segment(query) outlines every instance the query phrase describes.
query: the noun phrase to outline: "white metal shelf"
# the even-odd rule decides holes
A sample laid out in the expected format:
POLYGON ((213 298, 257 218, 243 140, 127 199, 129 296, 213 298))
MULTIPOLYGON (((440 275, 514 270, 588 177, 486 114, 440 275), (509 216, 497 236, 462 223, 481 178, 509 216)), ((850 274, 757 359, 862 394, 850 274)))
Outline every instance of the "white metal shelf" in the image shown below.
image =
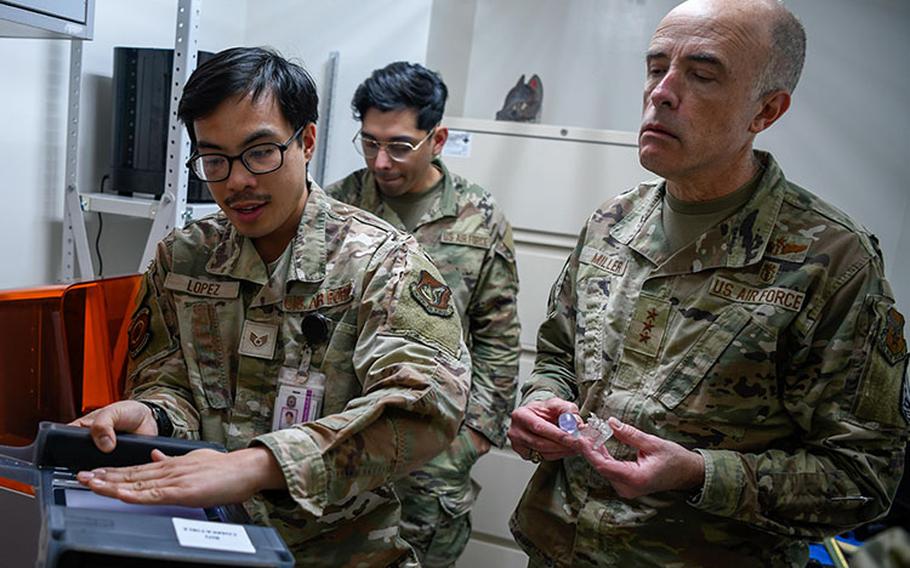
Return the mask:
POLYGON ((215 204, 187 204, 188 171, 184 165, 190 154, 190 143, 186 131, 177 120, 177 108, 185 84, 196 66, 198 54, 197 39, 200 13, 199 0, 178 0, 168 131, 165 184, 161 198, 126 197, 100 193, 80 193, 77 186, 78 122, 81 91, 81 74, 82 52, 81 40, 73 40, 70 61, 70 77, 66 161, 66 189, 64 199, 63 255, 62 278, 65 282, 76 279, 76 268, 82 280, 95 277, 83 212, 109 213, 149 219, 153 221, 138 269, 142 271, 148 266, 156 251, 157 243, 173 229, 181 227, 188 221, 219 210, 215 204))
MULTIPOLYGON (((159 208, 160 200, 152 197, 135 196, 131 197, 99 193, 82 193, 80 197, 81 209, 86 212, 93 212, 151 219, 155 218, 159 208)), ((182 217, 185 222, 203 217, 219 211, 219 207, 214 203, 188 203, 185 208, 182 217)), ((169 199, 166 195, 164 199, 169 199)))

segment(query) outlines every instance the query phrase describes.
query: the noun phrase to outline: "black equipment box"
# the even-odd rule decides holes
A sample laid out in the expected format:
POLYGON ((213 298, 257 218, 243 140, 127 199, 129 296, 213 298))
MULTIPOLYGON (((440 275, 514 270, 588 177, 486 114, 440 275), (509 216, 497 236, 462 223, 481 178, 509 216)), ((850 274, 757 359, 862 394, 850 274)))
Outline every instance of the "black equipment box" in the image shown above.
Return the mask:
POLYGON ((185 507, 134 505, 98 495, 86 489, 76 481, 76 473, 101 467, 122 467, 149 463, 152 449, 158 449, 168 455, 181 455, 200 448, 225 450, 212 443, 125 434, 118 434, 116 449, 108 455, 95 448, 87 429, 42 422, 35 442, 29 446, 16 448, 0 446, 0 476, 36 487, 36 500, 41 510, 41 527, 36 568, 179 567, 241 566, 282 568, 294 566, 293 557, 274 528, 251 525, 246 511, 238 504, 203 509, 185 507))
MULTIPOLYGON (((173 66, 174 49, 115 47, 113 78, 113 139, 110 189, 121 195, 140 193, 160 196, 164 191, 173 66)), ((214 202, 205 184, 190 173, 187 191, 187 202, 214 202)), ((198 51, 198 63, 203 63, 213 56, 211 52, 198 51)))

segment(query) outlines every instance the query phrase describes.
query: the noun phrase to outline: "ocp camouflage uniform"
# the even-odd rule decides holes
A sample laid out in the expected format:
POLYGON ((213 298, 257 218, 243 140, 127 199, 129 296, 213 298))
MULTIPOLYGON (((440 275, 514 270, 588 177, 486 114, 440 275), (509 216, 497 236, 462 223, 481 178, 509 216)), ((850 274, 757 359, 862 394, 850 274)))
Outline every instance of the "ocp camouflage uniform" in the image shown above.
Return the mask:
MULTIPOLYGON (((470 477, 470 469, 478 458, 466 428, 480 432, 496 446, 504 445, 509 415, 514 407, 520 347, 517 307, 518 279, 510 225, 486 190, 448 171, 439 158, 432 163, 443 173, 438 200, 418 223, 413 234, 435 263, 452 290, 457 313, 463 322, 464 338, 469 347, 472 363, 472 382, 464 425, 452 446, 429 463, 395 484, 403 503, 402 524, 403 535, 419 552, 423 563, 428 566, 450 565, 459 557, 471 535, 470 509, 480 488, 470 477)), ((403 230, 405 226, 393 209, 383 202, 370 172, 364 168, 328 187, 327 192, 332 196, 376 214, 403 230)))
POLYGON ((175 426, 175 436, 220 442, 232 450, 262 443, 272 451, 284 474, 289 490, 266 492, 246 504, 254 519, 277 527, 301 566, 417 565, 412 551, 399 535, 399 506, 390 483, 450 444, 462 419, 470 373, 458 319, 431 314, 427 307, 452 310, 438 272, 413 239, 372 216, 331 199, 313 184, 294 240, 286 274, 277 270, 270 278, 250 239, 240 236, 223 215, 205 218, 169 235, 159 244, 157 257, 145 275, 142 300, 130 327, 130 397, 163 405, 175 426), (272 416, 281 369, 306 368, 311 369, 326 375, 323 418, 272 433, 272 416), (328 329, 321 340, 309 341, 304 328, 312 324, 317 313, 328 329), (252 344, 255 356, 238 353, 252 344))
MULTIPOLYGON (((907 422, 901 408, 906 355, 902 317, 895 309, 875 238, 842 213, 786 179, 770 155, 756 153, 766 168, 748 204, 675 254, 667 249, 661 222, 663 182, 646 183, 607 202, 591 216, 551 293, 548 315, 539 332, 537 361, 532 379, 523 390, 523 404, 556 396, 579 403, 583 415, 613 416, 644 431, 698 451, 705 459, 705 482, 701 493, 665 492, 635 499, 621 499, 581 456, 540 465, 511 520, 512 532, 535 563, 563 566, 802 566, 807 560, 806 540, 834 534, 886 513, 900 477, 907 422)), ((635 459, 634 449, 610 439, 605 446, 616 459, 635 459)))

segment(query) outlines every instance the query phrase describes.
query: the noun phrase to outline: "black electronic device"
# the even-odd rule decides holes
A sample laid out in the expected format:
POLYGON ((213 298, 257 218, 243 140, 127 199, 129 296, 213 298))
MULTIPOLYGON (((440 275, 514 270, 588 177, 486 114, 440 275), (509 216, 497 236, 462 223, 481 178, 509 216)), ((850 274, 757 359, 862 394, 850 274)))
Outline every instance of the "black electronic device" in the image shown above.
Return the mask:
POLYGON ((129 566, 196 567, 226 566, 291 567, 294 563, 293 557, 275 529, 253 525, 242 505, 229 505, 207 508, 134 505, 94 494, 76 482, 76 472, 103 467, 121 467, 149 463, 152 449, 158 449, 169 455, 182 455, 196 449, 207 448, 225 451, 218 444, 158 437, 118 434, 116 449, 108 455, 95 448, 87 429, 43 422, 33 445, 17 448, 0 446, 0 476, 36 487, 36 500, 41 510, 41 526, 36 563, 37 568, 99 568, 129 566))
MULTIPOLYGON (((174 51, 170 49, 123 47, 114 47, 113 93, 113 136, 110 190, 121 195, 146 194, 160 196, 164 191, 174 51)), ((187 202, 214 202, 205 184, 190 173, 187 191, 187 202)), ((199 65, 214 55, 210 52, 198 51, 199 65)))

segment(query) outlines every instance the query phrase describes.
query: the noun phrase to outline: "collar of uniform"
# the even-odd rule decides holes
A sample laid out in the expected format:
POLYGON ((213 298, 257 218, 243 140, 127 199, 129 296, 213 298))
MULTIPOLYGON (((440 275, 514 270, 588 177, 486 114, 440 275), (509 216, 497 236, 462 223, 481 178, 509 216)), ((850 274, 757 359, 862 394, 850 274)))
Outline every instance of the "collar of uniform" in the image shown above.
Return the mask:
POLYGON ((755 151, 756 158, 764 165, 764 171, 752 198, 736 213, 727 221, 722 222, 709 231, 720 235, 720 226, 726 224, 729 228, 726 267, 740 267, 753 264, 762 258, 771 236, 784 198, 786 183, 783 173, 771 155, 767 152, 755 151))
MULTIPOLYGON (((647 182, 640 185, 638 189, 639 195, 637 202, 627 214, 610 228, 609 233, 611 237, 621 244, 629 245, 636 249, 643 248, 639 242, 651 235, 640 235, 642 227, 661 202, 662 196, 661 183, 647 182), (633 244, 633 238, 638 242, 633 244)), ((650 255, 641 253, 650 259, 650 255)))
MULTIPOLYGON (((446 217, 457 216, 458 208, 453 179, 447 168, 439 156, 433 159, 431 163, 441 171, 443 188, 437 201, 420 222, 418 226, 446 217)), ((361 208, 378 215, 401 230, 406 230, 401 220, 392 208, 387 205, 382 199, 373 175, 367 170, 364 177, 361 199, 361 208)))
MULTIPOLYGON (((327 198, 323 190, 313 181, 309 180, 309 190, 305 206, 297 233, 292 241, 293 251, 293 258, 288 274, 289 280, 294 279, 306 282, 316 282, 324 279, 326 262, 326 243, 325 230, 328 205, 327 198)), ((253 282, 262 285, 268 281, 267 270, 251 240, 239 234, 231 224, 226 238, 220 241, 213 250, 206 267, 207 272, 253 282)))
POLYGON ((433 208, 424 222, 434 221, 440 218, 454 216, 458 215, 457 197, 455 192, 454 181, 452 176, 440 157, 436 156, 432 162, 441 171, 442 175, 443 190, 437 202, 437 207, 433 208))
POLYGON ((263 285, 268 279, 266 268, 254 246, 252 241, 239 233, 233 225, 230 224, 225 238, 221 239, 214 247, 206 265, 206 271, 211 274, 225 276, 240 280, 244 280, 263 285))
POLYGON ((326 245, 326 229, 327 217, 330 207, 325 192, 311 179, 308 197, 297 233, 292 242, 293 250, 292 262, 288 272, 288 281, 317 282, 325 279, 327 258, 326 245))
POLYGON ((711 228, 693 243, 673 253, 662 233, 660 219, 663 193, 666 189, 666 182, 642 185, 642 198, 627 216, 613 226, 609 234, 618 241, 628 246, 659 267, 659 273, 681 273, 725 266, 733 268, 746 266, 757 262, 762 256, 774 227, 782 203, 785 178, 773 157, 767 152, 755 151, 756 158, 764 165, 764 171, 753 196, 742 208, 728 218, 711 228), (697 243, 722 243, 713 254, 706 256, 691 252, 697 243))

